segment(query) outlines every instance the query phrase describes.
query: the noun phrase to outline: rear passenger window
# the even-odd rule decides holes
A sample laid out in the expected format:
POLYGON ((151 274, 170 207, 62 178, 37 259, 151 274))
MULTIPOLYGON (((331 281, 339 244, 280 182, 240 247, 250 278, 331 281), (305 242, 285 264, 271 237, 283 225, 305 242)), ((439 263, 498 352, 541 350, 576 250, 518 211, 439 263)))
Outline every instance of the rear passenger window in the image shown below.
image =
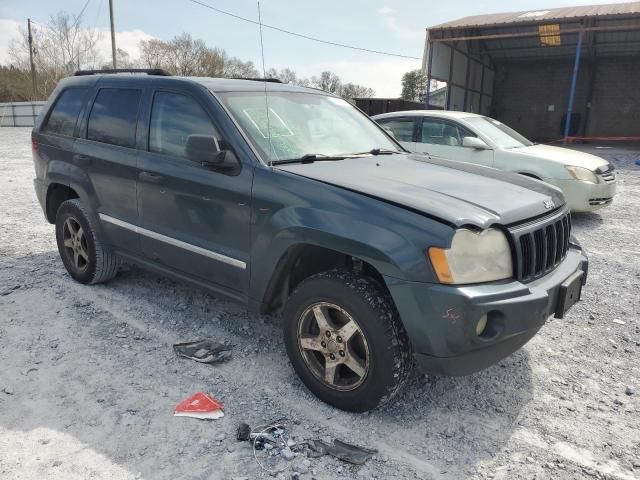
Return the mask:
POLYGON ((85 88, 70 88, 63 91, 57 100, 48 118, 42 128, 42 132, 53 133, 68 136, 73 136, 78 115, 83 103, 83 99, 87 89, 85 88))
POLYGON ((135 142, 138 107, 142 90, 111 88, 103 88, 99 92, 94 102, 88 122, 87 139, 127 147, 135 147, 135 142))
POLYGON ((151 152, 186 158, 186 145, 189 135, 209 135, 218 138, 210 119, 201 106, 192 98, 184 95, 167 92, 156 92, 154 96, 151 117, 149 139, 149 148, 151 152))

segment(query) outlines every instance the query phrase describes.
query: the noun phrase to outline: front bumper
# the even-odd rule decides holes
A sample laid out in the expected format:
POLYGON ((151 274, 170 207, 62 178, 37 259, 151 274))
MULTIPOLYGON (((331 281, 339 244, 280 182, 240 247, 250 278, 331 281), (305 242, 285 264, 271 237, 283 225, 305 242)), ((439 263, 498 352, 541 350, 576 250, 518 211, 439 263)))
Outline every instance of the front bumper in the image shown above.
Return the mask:
POLYGON ((410 339, 418 363, 423 370, 429 373, 449 375, 466 375, 486 368, 517 350, 533 337, 556 310, 561 284, 577 271, 583 270, 585 280, 589 261, 579 248, 572 245, 565 259, 556 269, 540 279, 526 284, 513 280, 486 284, 457 286, 404 281, 390 277, 384 277, 410 339), (477 321, 487 314, 487 327, 481 337, 476 334, 477 321))
POLYGON ((572 179, 570 180, 557 180, 552 182, 562 190, 566 200, 573 212, 584 212, 593 211, 608 205, 612 203, 616 190, 616 180, 609 183, 602 180, 597 184, 590 183, 572 179))

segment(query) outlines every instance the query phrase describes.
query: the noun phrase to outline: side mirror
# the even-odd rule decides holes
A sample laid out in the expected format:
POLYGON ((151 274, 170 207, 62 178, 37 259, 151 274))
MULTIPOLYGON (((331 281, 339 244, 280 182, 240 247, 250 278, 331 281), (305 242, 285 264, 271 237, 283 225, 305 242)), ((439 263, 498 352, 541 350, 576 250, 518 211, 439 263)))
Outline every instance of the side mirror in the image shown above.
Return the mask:
POLYGON ((220 148, 215 137, 206 135, 195 135, 188 135, 185 151, 187 158, 204 166, 210 166, 217 165, 222 160, 220 148))
POLYGON ((464 147, 471 148, 479 150, 486 150, 490 148, 482 139, 475 137, 468 137, 468 136, 463 138, 462 146, 464 147))
POLYGON ((240 173, 241 169, 241 164, 230 146, 222 139, 219 143, 213 136, 203 135, 190 135, 187 140, 186 149, 187 158, 207 168, 229 175, 236 175, 240 173))

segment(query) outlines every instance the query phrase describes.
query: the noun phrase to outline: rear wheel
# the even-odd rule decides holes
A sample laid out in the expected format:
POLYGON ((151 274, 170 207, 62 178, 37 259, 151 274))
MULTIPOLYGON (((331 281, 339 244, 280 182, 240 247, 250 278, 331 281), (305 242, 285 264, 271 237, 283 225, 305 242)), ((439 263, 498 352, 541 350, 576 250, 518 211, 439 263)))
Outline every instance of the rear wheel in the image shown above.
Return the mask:
POLYGON ((297 373, 308 388, 323 401, 343 410, 359 412, 370 410, 390 399, 397 391, 408 375, 410 364, 410 354, 407 339, 390 296, 375 280, 344 271, 332 271, 313 276, 303 281, 289 298, 285 309, 284 336, 288 354, 297 373))
POLYGON ((60 205, 56 215, 56 236, 59 253, 65 267, 70 275, 77 281, 84 284, 94 284, 108 281, 117 274, 121 260, 104 245, 97 231, 92 224, 91 218, 79 199, 72 199, 64 202, 60 205))

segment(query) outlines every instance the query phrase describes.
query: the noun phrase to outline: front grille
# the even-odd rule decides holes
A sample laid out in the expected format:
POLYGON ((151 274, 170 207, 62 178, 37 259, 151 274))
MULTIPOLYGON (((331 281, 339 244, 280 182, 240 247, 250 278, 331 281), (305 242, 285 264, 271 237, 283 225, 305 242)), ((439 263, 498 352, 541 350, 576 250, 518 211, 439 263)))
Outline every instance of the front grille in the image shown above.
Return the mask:
POLYGON ((593 206, 598 206, 610 204, 613 200, 613 198, 611 197, 605 197, 601 198, 593 198, 589 199, 589 204, 593 206))
POLYGON ((527 282, 540 277, 552 270, 565 258, 568 250, 571 231, 571 223, 570 214, 566 209, 556 215, 536 223, 510 229, 514 242, 516 256, 515 260, 516 276, 520 281, 527 282))

